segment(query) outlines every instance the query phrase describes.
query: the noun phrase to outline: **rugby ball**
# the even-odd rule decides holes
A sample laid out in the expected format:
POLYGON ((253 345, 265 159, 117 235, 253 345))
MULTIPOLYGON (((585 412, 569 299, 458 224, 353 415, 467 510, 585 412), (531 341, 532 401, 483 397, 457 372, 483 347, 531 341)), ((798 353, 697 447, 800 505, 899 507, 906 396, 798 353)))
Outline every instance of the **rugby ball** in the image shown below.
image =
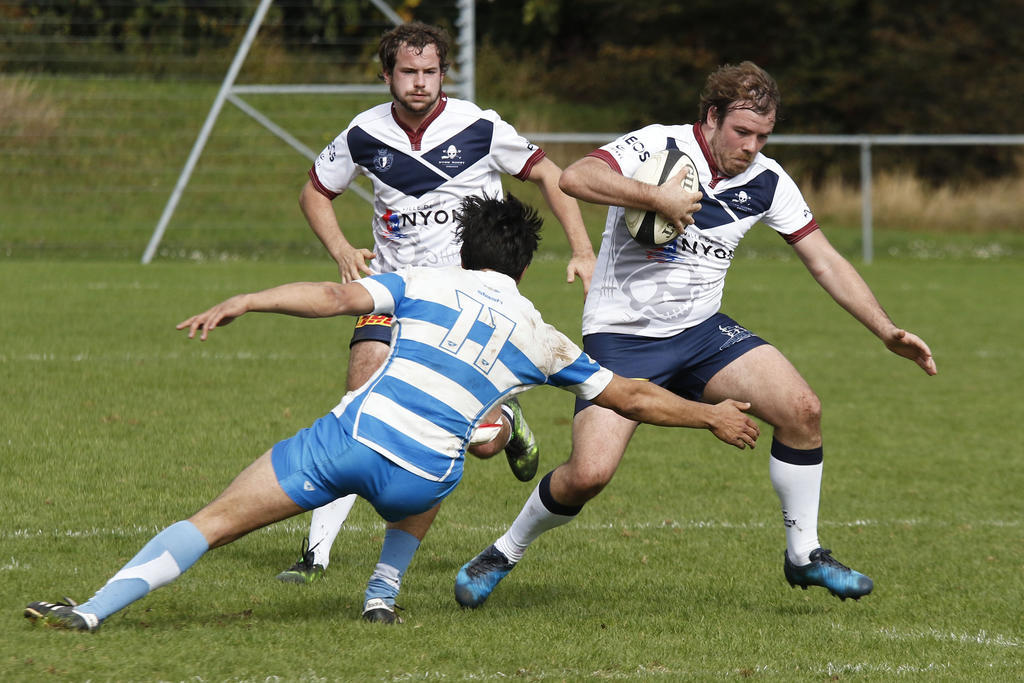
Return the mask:
MULTIPOLYGON (((684 178, 681 184, 684 190, 691 192, 699 192, 698 172, 695 164, 689 156, 680 150, 670 149, 657 152, 643 162, 631 178, 649 184, 660 185, 687 167, 691 170, 684 178)), ((625 208, 625 222, 630 235, 639 242, 648 246, 660 246, 678 237, 677 231, 667 219, 654 211, 632 208, 625 208)))

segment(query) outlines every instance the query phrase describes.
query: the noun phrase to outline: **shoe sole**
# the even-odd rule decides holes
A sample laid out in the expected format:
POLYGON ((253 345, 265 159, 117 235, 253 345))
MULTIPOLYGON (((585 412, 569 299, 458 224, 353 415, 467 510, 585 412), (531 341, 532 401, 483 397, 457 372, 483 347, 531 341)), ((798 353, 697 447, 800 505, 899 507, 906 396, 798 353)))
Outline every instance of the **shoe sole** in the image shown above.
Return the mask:
POLYGON ((276 576, 277 580, 282 582, 303 585, 311 584, 322 578, 321 574, 309 576, 298 573, 288 572, 284 572, 276 576))
POLYGON ((364 612, 362 615, 363 620, 369 623, 378 623, 386 625, 402 624, 402 619, 392 612, 382 609, 376 609, 368 612, 364 612))
POLYGON ((825 588, 829 593, 844 602, 848 598, 858 602, 860 598, 870 594, 873 589, 873 584, 871 589, 861 595, 843 595, 836 591, 826 585, 818 584, 805 584, 794 582, 787 577, 787 581, 792 588, 796 588, 798 587, 805 591, 809 589, 809 587, 813 586, 825 588))

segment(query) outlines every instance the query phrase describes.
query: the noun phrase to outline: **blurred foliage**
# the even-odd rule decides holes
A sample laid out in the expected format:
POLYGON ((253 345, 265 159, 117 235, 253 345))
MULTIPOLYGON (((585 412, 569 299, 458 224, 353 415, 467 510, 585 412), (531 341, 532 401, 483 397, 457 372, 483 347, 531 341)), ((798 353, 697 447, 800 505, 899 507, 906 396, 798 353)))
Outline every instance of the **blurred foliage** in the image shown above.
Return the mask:
MULTIPOLYGON (((478 3, 477 29, 511 61, 539 58, 538 89, 586 103, 627 101, 633 104, 630 128, 653 122, 691 122, 697 118, 698 97, 707 73, 718 65, 752 59, 777 77, 784 98, 777 131, 791 134, 1015 134, 1021 131, 1016 109, 1024 96, 1024 4, 1019 0, 995 0, 974 5, 945 0, 890 2, 886 0, 836 0, 812 3, 790 0, 767 3, 752 0, 622 3, 601 0, 525 0, 478 3)), ((913 170, 931 181, 975 180, 1017 172, 1017 149, 1010 147, 957 148, 955 162, 948 147, 914 155, 913 170)), ((819 177, 849 154, 842 149, 800 150, 808 170, 819 177)), ((899 166, 903 161, 900 149, 879 150, 878 163, 899 166)), ((857 165, 845 163, 852 177, 857 165)))
MULTIPOLYGON (((964 3, 951 0, 832 0, 828 2, 733 0, 627 3, 606 0, 477 0, 476 9, 477 45, 488 51, 492 68, 478 69, 478 89, 483 95, 500 94, 505 73, 512 72, 539 101, 568 100, 586 106, 629 106, 620 124, 623 130, 655 122, 691 122, 696 118, 699 93, 708 72, 720 64, 752 59, 778 79, 784 97, 777 132, 812 134, 1018 134, 1017 110, 1024 93, 1024 2, 1017 0, 964 3)), ((20 0, 0 3, 0 72, 123 73, 175 79, 221 77, 256 7, 255 0, 210 3, 160 0, 20 0), (33 39, 56 36, 35 53, 33 39)), ((367 0, 280 0, 274 3, 243 72, 250 77, 324 82, 342 78, 375 79, 375 40, 390 24, 367 0)), ((878 164, 909 169, 931 181, 974 181, 1018 172, 1016 148, 991 146, 974 148, 933 148, 908 158, 898 148, 877 151, 878 164)), ((441 23, 455 36, 455 3, 404 0, 390 3, 402 18, 441 23)), ((800 151, 804 170, 820 179, 837 166, 852 177, 857 173, 846 149, 825 147, 800 151)))

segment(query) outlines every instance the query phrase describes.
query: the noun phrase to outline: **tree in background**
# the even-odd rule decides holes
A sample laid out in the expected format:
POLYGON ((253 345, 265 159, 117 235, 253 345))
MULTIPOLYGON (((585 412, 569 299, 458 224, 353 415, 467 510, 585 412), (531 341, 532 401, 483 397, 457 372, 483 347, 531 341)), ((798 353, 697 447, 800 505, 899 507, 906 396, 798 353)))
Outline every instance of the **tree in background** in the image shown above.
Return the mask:
MULTIPOLYGON (((477 42, 493 70, 477 79, 482 97, 500 99, 512 92, 520 102, 533 98, 619 109, 616 125, 624 131, 652 122, 690 122, 698 118, 695 105, 706 74, 722 63, 752 59, 775 75, 784 94, 779 131, 810 134, 890 134, 1019 133, 1017 109, 1024 94, 1024 4, 1019 0, 996 0, 973 4, 942 0, 833 0, 829 2, 734 0, 628 3, 605 0, 477 0, 477 42)), ((0 3, 0 73, 44 72, 211 79, 221 78, 256 6, 256 0, 229 0, 213 3, 160 0, 18 0, 0 3)), ((375 80, 374 47, 388 20, 366 0, 281 0, 273 4, 242 77, 273 82, 336 82, 341 79, 375 80)), ((957 148, 953 164, 949 147, 923 150, 877 149, 879 164, 905 166, 928 180, 975 179, 1017 172, 1017 150, 1006 147, 957 148)), ((401 0, 394 9, 402 16, 450 26, 454 3, 401 0)), ((801 170, 819 176, 844 158, 852 175, 857 167, 848 150, 821 148, 799 152, 801 170)))
MULTIPOLYGON (((1024 7, 1019 0, 999 0, 973 5, 944 0, 889 2, 885 0, 835 0, 815 3, 787 0, 765 3, 753 0, 626 3, 612 3, 605 0, 525 0, 520 3, 478 3, 478 32, 508 59, 539 59, 538 86, 550 94, 588 103, 629 101, 633 118, 622 122, 625 129, 656 121, 690 122, 698 117, 693 105, 707 73, 720 64, 751 59, 770 71, 779 82, 784 97, 780 129, 787 133, 850 134, 1011 134, 1020 132, 1016 109, 1024 93, 1024 7)), ((959 148, 956 164, 950 164, 948 147, 914 153, 915 171, 937 182, 965 170, 975 178, 1017 171, 1014 148, 959 148)), ((821 159, 812 170, 821 173, 840 151, 814 150, 821 159)), ((897 163, 906 151, 879 149, 880 163, 897 163)))

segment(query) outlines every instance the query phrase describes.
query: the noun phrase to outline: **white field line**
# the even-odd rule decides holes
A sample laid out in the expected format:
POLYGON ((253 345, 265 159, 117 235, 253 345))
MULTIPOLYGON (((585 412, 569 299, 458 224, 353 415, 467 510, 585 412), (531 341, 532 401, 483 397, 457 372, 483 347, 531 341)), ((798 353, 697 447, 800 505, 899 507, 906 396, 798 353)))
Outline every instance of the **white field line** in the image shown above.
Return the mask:
MULTIPOLYGON (((794 672, 763 665, 724 670, 684 669, 659 666, 649 667, 640 665, 631 671, 590 670, 564 668, 547 670, 528 668, 506 671, 455 671, 450 673, 438 670, 404 671, 387 671, 376 680, 398 683, 441 680, 484 681, 516 679, 533 680, 632 680, 662 677, 671 680, 736 680, 738 676, 742 678, 762 676, 788 678, 794 676, 794 672)), ((883 664, 875 663, 842 663, 828 662, 820 666, 801 671, 799 678, 818 676, 833 677, 845 674, 881 674, 892 677, 909 676, 919 676, 923 674, 949 675, 958 671, 950 663, 931 663, 924 665, 883 664)), ((267 678, 233 679, 238 683, 264 683, 281 680, 275 677, 267 678)), ((316 672, 310 670, 301 680, 332 680, 330 676, 320 679, 316 672)))
MULTIPOLYGON (((733 522, 726 520, 667 520, 640 522, 626 524, 606 522, 598 523, 575 522, 570 528, 591 531, 609 530, 620 531, 662 529, 729 529, 752 530, 778 527, 777 522, 733 522)), ((16 540, 41 538, 138 537, 152 536, 165 527, 134 525, 125 527, 94 527, 82 529, 0 529, 0 540, 16 540)), ((959 525, 959 523, 939 520, 906 519, 884 520, 862 520, 820 521, 819 527, 847 528, 858 527, 903 527, 946 528, 959 525)), ((293 520, 277 523, 254 533, 289 534, 307 530, 308 526, 304 521, 293 520)), ((975 527, 1004 528, 1017 528, 1024 524, 1022 520, 998 520, 972 520, 971 525, 975 527)), ((503 525, 459 525, 459 533, 482 533, 501 534, 508 528, 503 525)), ((346 523, 341 532, 348 534, 378 532, 383 528, 383 522, 371 525, 357 525, 346 523)))
POLYGON ((878 673, 896 676, 905 675, 936 674, 950 675, 953 671, 949 663, 931 663, 924 665, 861 663, 838 663, 828 662, 825 667, 819 669, 819 673, 831 678, 849 674, 865 673, 874 674, 878 673))
MULTIPOLYGON (((197 359, 209 360, 254 362, 265 361, 332 361, 337 359, 339 354, 328 349, 321 353, 311 352, 307 349, 295 353, 275 351, 269 352, 239 351, 222 351, 194 350, 150 353, 128 351, 111 353, 90 351, 68 352, 33 351, 24 353, 12 352, 0 352, 0 363, 93 363, 152 362, 173 362, 183 360, 193 361, 197 359)), ((1018 356, 1022 353, 1009 350, 981 348, 970 352, 972 357, 986 359, 999 357, 1004 360, 1008 356, 1018 356)), ((876 354, 875 350, 871 347, 861 350, 843 350, 844 357, 867 357, 876 354)), ((830 351, 810 354, 820 357, 834 357, 835 353, 830 351)), ((184 341, 185 337, 183 332, 178 334, 184 341)))
POLYGON ((901 632, 893 628, 882 628, 879 632, 885 637, 895 640, 933 640, 966 644, 974 644, 999 647, 1018 648, 1024 646, 1024 642, 1018 638, 1006 636, 999 634, 990 634, 983 630, 973 633, 960 633, 941 631, 937 629, 927 629, 908 632, 901 632))
POLYGON ((183 360, 194 361, 198 359, 219 361, 247 361, 251 362, 274 361, 336 361, 339 354, 327 352, 317 354, 307 352, 299 353, 273 352, 267 353, 246 351, 230 352, 219 351, 213 352, 204 350, 190 351, 179 352, 147 353, 126 352, 122 353, 95 353, 86 351, 74 353, 35 352, 19 354, 9 353, 0 353, 0 363, 36 363, 98 363, 147 362, 166 362, 183 360))

